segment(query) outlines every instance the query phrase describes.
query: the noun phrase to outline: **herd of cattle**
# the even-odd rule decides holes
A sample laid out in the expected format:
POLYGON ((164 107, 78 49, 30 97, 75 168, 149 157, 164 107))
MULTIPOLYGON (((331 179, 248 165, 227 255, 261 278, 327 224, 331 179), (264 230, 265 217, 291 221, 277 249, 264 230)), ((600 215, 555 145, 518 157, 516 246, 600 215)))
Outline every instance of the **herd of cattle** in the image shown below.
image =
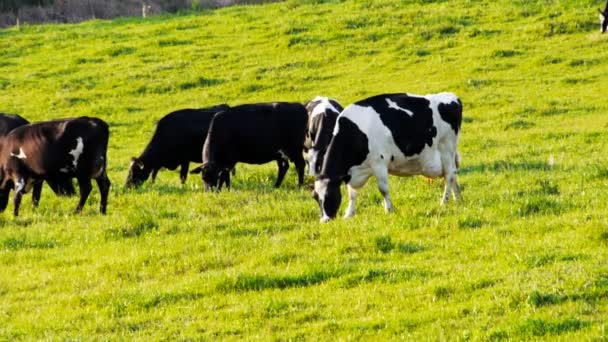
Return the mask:
MULTIPOLYGON (((320 207, 322 223, 336 217, 341 201, 340 185, 347 184, 349 201, 345 217, 354 215, 357 192, 371 176, 375 176, 387 213, 394 209, 389 194, 388 175, 442 177, 447 180, 441 203, 447 202, 451 193, 458 200, 460 192, 456 177, 459 161, 457 147, 462 117, 462 105, 457 96, 449 92, 422 96, 401 93, 378 95, 359 101, 344 108, 335 100, 325 97, 317 97, 306 104, 281 102, 250 104, 236 106, 220 105, 208 108, 179 110, 166 115, 158 123, 150 141, 140 156, 132 158, 125 187, 138 187, 150 177, 153 183, 161 167, 173 170, 179 166, 181 182, 186 182, 190 162, 199 163, 190 173, 200 173, 206 189, 221 190, 222 186, 230 187, 230 174, 234 175, 236 163, 262 164, 277 161, 278 173, 274 186, 280 187, 291 160, 297 171, 299 187, 303 186, 305 165, 316 178, 312 195, 320 207)), ((34 206, 38 205, 43 181, 58 195, 75 195, 73 179, 77 180, 80 196, 76 211, 81 211, 92 189, 91 179, 95 179, 101 196, 100 212, 105 215, 110 184, 107 174, 107 149, 109 137, 109 126, 99 118, 83 117, 31 123, 17 115, 0 114, 0 212, 6 209, 11 189, 15 190, 13 214, 17 217, 22 195, 32 189, 34 206)))

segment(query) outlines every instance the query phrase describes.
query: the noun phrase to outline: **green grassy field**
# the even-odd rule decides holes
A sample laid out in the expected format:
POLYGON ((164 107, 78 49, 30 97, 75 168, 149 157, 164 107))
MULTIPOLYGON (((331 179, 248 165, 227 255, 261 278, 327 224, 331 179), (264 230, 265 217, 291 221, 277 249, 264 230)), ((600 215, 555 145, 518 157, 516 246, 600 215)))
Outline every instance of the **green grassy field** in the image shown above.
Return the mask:
POLYGON ((107 217, 98 214, 99 194, 95 188, 82 215, 72 215, 77 199, 57 199, 46 186, 39 209, 32 210, 30 196, 24 197, 20 217, 13 218, 9 210, 0 216, 0 340, 63 339, 353 340, 489 340, 518 339, 607 340, 608 306, 608 128, 606 90, 608 35, 600 36, 597 18, 598 1, 379 0, 375 1, 292 1, 260 6, 243 6, 183 15, 87 22, 75 25, 44 25, 0 30, 0 111, 18 113, 32 121, 79 115, 99 116, 110 123, 109 174, 112 184, 107 217), (140 155, 158 119, 174 109, 280 100, 305 102, 320 94, 335 97, 344 105, 368 96, 388 92, 427 93, 452 90, 464 103, 464 120, 459 151, 463 162, 459 177, 465 202, 439 206, 444 182, 392 177, 390 185, 396 212, 387 216, 373 181, 360 192, 357 216, 320 225, 318 209, 308 190, 298 190, 293 164, 280 190, 272 189, 276 165, 254 166, 239 164, 231 192, 203 193, 200 177, 192 177, 181 187, 177 171, 160 171, 156 184, 129 191, 123 188, 130 157, 140 155))

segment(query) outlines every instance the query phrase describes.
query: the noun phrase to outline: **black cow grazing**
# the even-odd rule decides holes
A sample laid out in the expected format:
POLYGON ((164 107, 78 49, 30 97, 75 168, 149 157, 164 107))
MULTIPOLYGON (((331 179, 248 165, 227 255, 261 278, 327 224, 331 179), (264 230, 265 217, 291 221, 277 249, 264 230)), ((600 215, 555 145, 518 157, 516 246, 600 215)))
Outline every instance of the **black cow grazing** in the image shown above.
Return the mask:
MULTIPOLYGON (((0 137, 6 136, 9 132, 18 127, 29 124, 29 121, 19 115, 13 114, 8 114, 0 113, 0 137)), ((47 182, 52 189, 57 195, 64 196, 70 196, 75 194, 75 190, 71 179, 66 179, 59 182, 50 181, 52 182, 47 182)), ((38 206, 41 194, 43 184, 41 182, 34 185, 32 191, 32 200, 34 207, 38 206)))
POLYGON ((154 182, 158 171, 163 167, 174 171, 180 165, 180 178, 183 185, 186 180, 190 162, 202 163, 202 150, 211 120, 217 112, 228 109, 228 105, 223 104, 214 107, 199 109, 184 109, 170 113, 160 119, 152 138, 143 152, 138 158, 133 157, 126 182, 125 187, 138 187, 152 174, 152 182, 154 182))
POLYGON ((324 160, 321 174, 316 181, 313 196, 319 204, 322 214, 321 223, 336 217, 341 201, 340 185, 344 181, 348 186, 349 202, 345 217, 354 216, 357 192, 372 175, 376 177, 378 188, 384 198, 384 207, 387 212, 393 211, 393 206, 389 196, 388 179, 389 174, 401 176, 420 175, 446 178, 446 186, 441 203, 447 203, 451 191, 456 199, 460 199, 460 192, 456 177, 456 173, 459 163, 457 147, 462 116, 462 105, 457 96, 451 93, 441 93, 422 96, 407 94, 388 94, 375 96, 355 103, 344 109, 338 118, 333 137, 324 160))
POLYGON ((18 127, 12 131, 3 139, 0 151, 0 212, 6 209, 11 188, 15 188, 13 215, 17 216, 22 195, 34 185, 44 180, 61 183, 68 179, 77 178, 80 190, 80 199, 75 212, 81 211, 92 188, 90 179, 94 177, 101 193, 100 212, 105 215, 110 182, 106 173, 107 159, 106 155, 109 136, 109 129, 107 124, 101 119, 86 117, 63 119, 36 123, 18 127))
POLYGON ((600 9, 598 9, 598 10, 600 14, 600 18, 601 32, 604 33, 608 30, 608 0, 603 11, 600 9))
POLYGON ((308 114, 308 129, 305 148, 308 149, 307 156, 307 161, 309 169, 309 174, 317 177, 320 173, 324 155, 331 139, 336 120, 343 107, 335 100, 318 96, 308 103, 306 107, 308 114))
POLYGON ((204 164, 191 172, 194 173, 202 172, 202 177, 206 189, 215 188, 219 191, 223 183, 230 187, 229 171, 239 162, 254 164, 262 164, 276 160, 278 165, 278 174, 274 187, 279 188, 289 167, 288 159, 294 163, 298 173, 298 186, 303 184, 305 162, 302 154, 307 127, 307 113, 305 107, 298 103, 275 102, 273 103, 247 104, 234 107, 219 113, 213 119, 203 149, 202 158, 204 164))

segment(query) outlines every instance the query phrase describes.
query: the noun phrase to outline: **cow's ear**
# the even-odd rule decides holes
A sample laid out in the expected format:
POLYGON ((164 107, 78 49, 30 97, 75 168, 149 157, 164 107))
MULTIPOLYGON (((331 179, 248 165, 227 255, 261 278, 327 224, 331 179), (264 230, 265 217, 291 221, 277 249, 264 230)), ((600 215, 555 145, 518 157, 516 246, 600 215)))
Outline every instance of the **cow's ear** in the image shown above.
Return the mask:
POLYGON ((198 174, 203 172, 203 166, 201 165, 190 171, 190 174, 198 174))
POLYGON ((348 184, 348 183, 351 179, 351 175, 347 175, 349 174, 342 176, 341 181, 342 181, 347 184, 348 184))

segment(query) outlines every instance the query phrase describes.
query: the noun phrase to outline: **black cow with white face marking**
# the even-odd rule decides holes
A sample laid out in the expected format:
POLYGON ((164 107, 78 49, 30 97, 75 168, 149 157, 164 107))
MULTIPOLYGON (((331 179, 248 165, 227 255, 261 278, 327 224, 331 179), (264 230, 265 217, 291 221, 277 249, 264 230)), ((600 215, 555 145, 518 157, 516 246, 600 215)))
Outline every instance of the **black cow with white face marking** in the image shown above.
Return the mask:
POLYGON ((599 18, 600 20, 600 25, 601 33, 605 33, 608 29, 608 0, 603 11, 600 9, 598 9, 598 10, 600 14, 599 18))
POLYGON ((336 120, 343 108, 336 100, 325 97, 318 96, 311 101, 307 103, 306 107, 308 114, 308 129, 305 147, 307 150, 307 161, 309 169, 309 174, 317 177, 320 173, 324 155, 331 139, 336 120))
POLYGON ((191 172, 196 173, 201 172, 205 188, 216 188, 220 191, 223 182, 228 188, 230 184, 229 171, 239 162, 251 164, 263 164, 276 160, 278 165, 278 176, 274 185, 277 189, 281 184, 289 166, 288 160, 292 160, 297 170, 299 187, 303 184, 305 162, 302 154, 307 126, 307 113, 305 107, 298 103, 275 102, 269 103, 247 104, 233 107, 217 114, 212 120, 202 152, 203 165, 191 172))
POLYGON ((462 105, 457 96, 451 93, 440 93, 423 96, 408 94, 387 94, 375 96, 355 103, 345 108, 339 116, 330 145, 324 159, 321 174, 316 181, 313 196, 319 204, 322 215, 321 221, 326 222, 336 216, 341 202, 340 185, 346 182, 350 201, 344 217, 354 216, 357 192, 372 175, 376 178, 379 190, 383 196, 385 209, 388 213, 394 209, 389 195, 388 174, 401 176, 422 175, 429 177, 444 177, 446 181, 445 191, 442 197, 442 203, 447 203, 451 191, 456 199, 460 199, 460 192, 456 177, 459 160, 457 147, 462 117, 462 105))
POLYGON ((141 155, 137 158, 133 157, 129 169, 129 173, 125 185, 127 187, 139 187, 151 174, 153 183, 160 168, 174 170, 180 165, 180 178, 183 185, 186 180, 190 162, 202 163, 202 150, 210 123, 214 115, 220 111, 228 109, 228 105, 223 104, 217 106, 199 109, 183 109, 168 114, 159 120, 155 131, 150 141, 141 155))
MULTIPOLYGON (((19 115, 0 113, 0 138, 6 136, 9 132, 18 127, 29 124, 29 121, 19 115)), ((70 196, 75 194, 75 190, 71 179, 67 179, 60 182, 47 182, 53 191, 60 196, 70 196)), ((32 200, 34 208, 38 206, 41 195, 43 184, 42 182, 34 184, 32 191, 32 200)))
POLYGON ((76 212, 81 211, 92 188, 90 178, 96 179, 101 195, 100 212, 105 215, 110 182, 106 173, 107 157, 106 157, 109 134, 108 125, 100 119, 88 117, 70 118, 36 123, 18 127, 11 131, 3 140, 0 149, 0 212, 6 209, 11 188, 15 187, 13 214, 17 217, 22 195, 31 189, 34 185, 43 181, 59 183, 76 178, 79 184, 80 198, 76 212))

